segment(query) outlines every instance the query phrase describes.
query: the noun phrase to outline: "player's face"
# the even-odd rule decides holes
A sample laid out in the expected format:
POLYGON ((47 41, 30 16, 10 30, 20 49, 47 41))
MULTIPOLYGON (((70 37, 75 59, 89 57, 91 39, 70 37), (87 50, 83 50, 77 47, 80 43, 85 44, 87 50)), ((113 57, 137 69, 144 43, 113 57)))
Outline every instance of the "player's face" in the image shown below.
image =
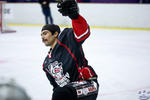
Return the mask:
POLYGON ((41 33, 42 42, 47 46, 52 46, 53 45, 55 40, 56 40, 55 36, 54 35, 53 36, 51 32, 47 30, 43 30, 41 33))

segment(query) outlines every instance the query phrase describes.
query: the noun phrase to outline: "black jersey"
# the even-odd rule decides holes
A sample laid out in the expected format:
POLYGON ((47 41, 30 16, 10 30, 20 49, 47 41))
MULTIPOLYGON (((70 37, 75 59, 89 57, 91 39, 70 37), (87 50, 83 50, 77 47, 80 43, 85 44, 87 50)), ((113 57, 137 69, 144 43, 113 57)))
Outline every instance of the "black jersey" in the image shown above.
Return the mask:
POLYGON ((87 23, 83 17, 79 15, 78 19, 72 20, 72 24, 73 28, 66 28, 60 33, 58 38, 57 43, 53 49, 54 50, 50 50, 50 52, 45 59, 44 63, 43 64, 43 70, 45 71, 48 78, 50 82, 53 86, 55 88, 58 86, 62 87, 66 85, 71 82, 77 81, 84 80, 81 76, 80 71, 82 68, 87 67, 88 67, 91 72, 91 76, 93 77, 97 77, 96 73, 95 72, 92 67, 88 65, 88 62, 85 57, 84 54, 82 47, 82 43, 87 39, 90 34, 90 30, 87 24, 87 23))

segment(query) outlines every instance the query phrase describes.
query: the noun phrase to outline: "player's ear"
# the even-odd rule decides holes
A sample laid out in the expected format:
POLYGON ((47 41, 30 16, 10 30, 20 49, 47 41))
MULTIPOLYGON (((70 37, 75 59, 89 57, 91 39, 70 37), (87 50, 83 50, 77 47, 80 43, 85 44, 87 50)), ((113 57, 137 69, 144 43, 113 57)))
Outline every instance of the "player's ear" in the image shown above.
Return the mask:
POLYGON ((56 37, 57 38, 59 34, 57 31, 54 33, 55 38, 56 37))

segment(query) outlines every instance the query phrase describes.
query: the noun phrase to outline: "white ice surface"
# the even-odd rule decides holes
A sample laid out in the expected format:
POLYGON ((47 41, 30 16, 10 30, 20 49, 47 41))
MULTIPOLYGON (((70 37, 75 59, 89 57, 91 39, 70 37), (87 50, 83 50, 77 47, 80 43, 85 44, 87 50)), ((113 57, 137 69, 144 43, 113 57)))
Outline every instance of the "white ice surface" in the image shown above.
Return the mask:
MULTIPOLYGON (((137 93, 140 91, 150 91, 150 31, 117 30, 99 29, 91 29, 91 34, 89 38, 84 42, 83 46, 85 53, 85 55, 88 60, 90 65, 94 68, 98 75, 98 79, 100 86, 98 100, 140 100, 139 98, 140 94, 137 93)), ((0 34, 0 77, 10 78, 14 78, 18 84, 25 88, 30 97, 34 100, 50 100, 52 91, 52 88, 49 83, 42 69, 42 64, 44 59, 47 54, 49 47, 45 47, 45 46, 41 41, 40 33, 41 27, 34 27, 12 26, 18 32, 14 33, 4 34, 0 34)))

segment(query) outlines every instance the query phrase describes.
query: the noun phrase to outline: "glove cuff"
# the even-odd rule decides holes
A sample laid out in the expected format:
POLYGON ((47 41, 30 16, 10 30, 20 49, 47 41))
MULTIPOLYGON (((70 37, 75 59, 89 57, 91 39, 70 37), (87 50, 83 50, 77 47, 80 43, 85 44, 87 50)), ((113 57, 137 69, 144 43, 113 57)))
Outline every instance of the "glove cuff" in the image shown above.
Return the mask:
POLYGON ((79 13, 75 13, 70 15, 69 14, 69 18, 73 19, 77 19, 79 17, 79 13))
POLYGON ((83 80, 86 80, 92 78, 94 75, 95 74, 91 71, 93 70, 91 70, 87 67, 83 68, 82 68, 80 72, 80 76, 81 74, 80 78, 81 76, 83 80))

